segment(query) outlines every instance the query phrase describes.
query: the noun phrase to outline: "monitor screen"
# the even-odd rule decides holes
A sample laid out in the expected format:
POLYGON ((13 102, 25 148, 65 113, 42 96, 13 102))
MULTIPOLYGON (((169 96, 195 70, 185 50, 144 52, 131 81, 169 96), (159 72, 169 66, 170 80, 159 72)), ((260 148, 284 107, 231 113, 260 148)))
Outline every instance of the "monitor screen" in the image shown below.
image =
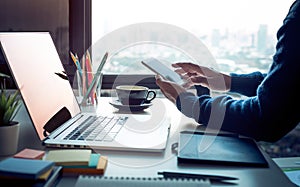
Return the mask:
POLYGON ((64 74, 65 70, 61 62, 52 39, 48 32, 9 32, 5 33, 0 33, 0 40, 1 48, 15 82, 20 92, 27 110, 34 126, 41 140, 45 138, 43 126, 56 114, 63 108, 66 108, 70 113, 72 117, 80 112, 80 108, 78 104, 72 88, 68 80, 64 79, 59 75, 64 74))

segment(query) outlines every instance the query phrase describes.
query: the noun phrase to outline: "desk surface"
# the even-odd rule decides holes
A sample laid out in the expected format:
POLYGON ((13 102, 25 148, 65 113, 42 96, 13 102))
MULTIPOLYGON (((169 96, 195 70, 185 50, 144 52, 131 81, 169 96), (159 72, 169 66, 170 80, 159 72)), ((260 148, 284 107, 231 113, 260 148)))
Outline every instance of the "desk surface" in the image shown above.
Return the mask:
MULTIPOLYGON (((230 166, 195 165, 179 166, 177 164, 176 152, 171 147, 178 142, 179 131, 188 129, 191 130, 195 129, 198 125, 192 120, 182 115, 171 102, 163 98, 154 99, 153 106, 143 111, 134 114, 152 116, 164 114, 170 119, 171 125, 171 129, 166 150, 162 153, 146 153, 138 152, 116 151, 108 151, 96 150, 103 155, 108 156, 108 165, 105 174, 107 176, 125 176, 156 177, 158 171, 167 171, 190 172, 205 174, 225 175, 239 178, 233 186, 257 186, 286 186, 294 186, 279 168, 265 152, 263 153, 269 164, 269 168, 261 168, 230 166)), ((47 149, 41 145, 41 143, 32 125, 29 117, 24 107, 22 107, 16 119, 21 122, 21 128, 19 142, 19 151, 26 147, 26 148, 47 149)), ((99 113, 118 113, 118 110, 109 104, 110 98, 101 98, 98 107, 90 107, 86 108, 87 111, 91 111, 99 113)), ((64 176, 57 186, 70 186, 75 185, 77 177, 64 176)), ((212 184, 212 186, 232 186, 227 184, 212 184)))

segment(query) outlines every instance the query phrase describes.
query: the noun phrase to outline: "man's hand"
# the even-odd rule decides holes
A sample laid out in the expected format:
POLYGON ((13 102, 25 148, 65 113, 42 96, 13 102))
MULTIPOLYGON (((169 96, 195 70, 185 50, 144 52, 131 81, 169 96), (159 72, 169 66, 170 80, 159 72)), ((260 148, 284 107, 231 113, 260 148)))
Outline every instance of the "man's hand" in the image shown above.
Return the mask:
POLYGON ((162 92, 165 96, 167 98, 174 103, 176 103, 176 100, 179 95, 184 92, 186 92, 186 89, 183 87, 173 82, 166 80, 164 80, 161 76, 157 75, 156 78, 156 83, 160 88, 162 92))
POLYGON ((184 62, 180 63, 176 63, 171 65, 175 68, 176 68, 175 72, 176 72, 182 77, 186 80, 186 81, 185 85, 182 85, 186 88, 188 88, 194 85, 200 85, 208 88, 212 90, 223 91, 228 91, 230 90, 231 82, 231 77, 228 75, 223 74, 217 71, 207 67, 197 65, 192 63, 187 63, 184 62))

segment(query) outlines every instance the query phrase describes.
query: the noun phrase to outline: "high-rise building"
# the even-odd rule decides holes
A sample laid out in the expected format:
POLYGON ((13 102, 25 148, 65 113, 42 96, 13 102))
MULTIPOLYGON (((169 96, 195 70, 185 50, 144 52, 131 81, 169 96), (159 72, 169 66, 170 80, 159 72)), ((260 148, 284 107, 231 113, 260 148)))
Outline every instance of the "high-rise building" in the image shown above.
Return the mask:
POLYGON ((266 49, 267 50, 268 33, 268 26, 264 24, 261 24, 259 27, 259 29, 257 35, 257 48, 258 52, 263 53, 264 53, 266 49))

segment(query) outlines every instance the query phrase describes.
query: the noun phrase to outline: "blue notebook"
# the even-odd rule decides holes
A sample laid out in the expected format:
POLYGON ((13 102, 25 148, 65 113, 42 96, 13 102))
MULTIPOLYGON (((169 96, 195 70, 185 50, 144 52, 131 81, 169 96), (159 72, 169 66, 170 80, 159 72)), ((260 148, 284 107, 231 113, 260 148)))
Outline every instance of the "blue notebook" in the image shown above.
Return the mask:
POLYGON ((37 180, 39 176, 49 170, 55 165, 54 162, 50 161, 38 160, 27 159, 17 158, 8 158, 0 162, 0 176, 3 177, 25 179, 30 179, 37 180))

